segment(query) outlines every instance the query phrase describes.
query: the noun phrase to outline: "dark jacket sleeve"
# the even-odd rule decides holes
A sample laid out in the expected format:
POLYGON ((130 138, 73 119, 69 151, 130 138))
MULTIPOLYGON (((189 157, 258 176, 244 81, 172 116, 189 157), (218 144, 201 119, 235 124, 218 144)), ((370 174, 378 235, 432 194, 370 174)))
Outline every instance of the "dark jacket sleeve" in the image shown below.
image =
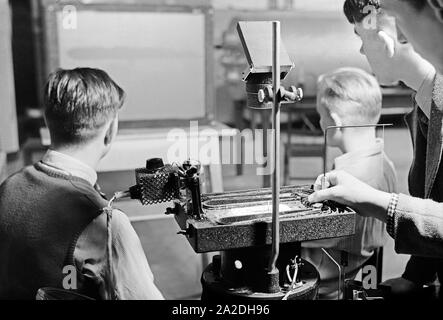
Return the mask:
POLYGON ((428 199, 422 199, 400 194, 396 212, 393 220, 394 226, 394 230, 395 249, 397 253, 409 254, 427 257, 443 258, 443 203, 439 203, 428 199))
MULTIPOLYGON (((425 257, 443 258, 443 203, 427 199, 423 199, 400 194, 396 211, 393 218, 388 221, 389 226, 388 230, 394 230, 393 235, 395 242, 395 250, 399 253, 410 254, 425 257)), ((441 162, 442 150, 443 94, 443 76, 437 75, 435 79, 432 101, 431 114, 427 136, 427 148, 421 152, 426 152, 426 157, 425 172, 419 172, 426 177, 423 196, 427 198, 431 197, 435 199, 442 200, 441 195, 437 192, 438 196, 432 196, 432 190, 435 189, 435 183, 441 162)), ((409 180, 411 189, 417 181, 409 180)))

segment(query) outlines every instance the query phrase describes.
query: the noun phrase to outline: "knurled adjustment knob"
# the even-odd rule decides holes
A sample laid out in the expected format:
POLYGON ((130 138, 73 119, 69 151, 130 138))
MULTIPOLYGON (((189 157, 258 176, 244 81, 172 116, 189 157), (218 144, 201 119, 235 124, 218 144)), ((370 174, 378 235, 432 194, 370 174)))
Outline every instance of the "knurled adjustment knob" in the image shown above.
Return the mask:
POLYGON ((289 91, 295 94, 295 100, 298 101, 302 100, 303 98, 303 89, 301 88, 296 88, 295 86, 291 86, 289 89, 289 91))
POLYGON ((273 97, 273 92, 271 87, 269 86, 268 86, 263 89, 260 89, 257 94, 257 98, 260 103, 267 102, 269 102, 273 97))

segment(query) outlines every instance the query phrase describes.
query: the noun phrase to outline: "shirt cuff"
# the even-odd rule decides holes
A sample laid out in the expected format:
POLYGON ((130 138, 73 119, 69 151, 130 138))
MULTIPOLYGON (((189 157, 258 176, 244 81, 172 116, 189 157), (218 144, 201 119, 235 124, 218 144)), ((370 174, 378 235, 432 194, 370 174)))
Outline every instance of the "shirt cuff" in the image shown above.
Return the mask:
POLYGON ((396 225, 397 227, 396 218, 396 213, 399 196, 398 194, 392 193, 387 212, 387 222, 386 229, 387 227, 387 232, 395 241, 396 235, 396 225))
POLYGON ((422 83, 415 96, 415 99, 418 105, 429 119, 431 110, 434 85, 436 74, 436 70, 431 70, 424 79, 422 83))

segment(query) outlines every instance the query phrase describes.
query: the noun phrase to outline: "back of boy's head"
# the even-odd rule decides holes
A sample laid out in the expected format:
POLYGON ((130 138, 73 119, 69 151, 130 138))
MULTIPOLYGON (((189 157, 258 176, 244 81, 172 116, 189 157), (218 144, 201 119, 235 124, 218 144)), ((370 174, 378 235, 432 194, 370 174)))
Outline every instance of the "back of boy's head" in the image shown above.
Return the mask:
POLYGON ((338 115, 342 121, 342 125, 354 125, 377 124, 380 118, 382 103, 382 95, 380 87, 376 79, 371 75, 365 71, 357 68, 341 68, 331 72, 320 76, 318 84, 317 97, 317 104, 338 115))
POLYGON ((344 3, 343 10, 346 17, 351 24, 358 23, 362 22, 362 21, 367 15, 371 13, 371 11, 364 8, 369 8, 369 6, 373 6, 377 10, 380 6, 380 0, 346 0, 344 3))
POLYGON ((45 110, 45 119, 50 132, 53 143, 65 145, 73 145, 85 143, 95 138, 103 127, 113 120, 124 103, 125 93, 110 77, 107 73, 102 70, 89 68, 75 68, 77 69, 67 70, 59 69, 50 75, 46 85, 44 94, 45 110))

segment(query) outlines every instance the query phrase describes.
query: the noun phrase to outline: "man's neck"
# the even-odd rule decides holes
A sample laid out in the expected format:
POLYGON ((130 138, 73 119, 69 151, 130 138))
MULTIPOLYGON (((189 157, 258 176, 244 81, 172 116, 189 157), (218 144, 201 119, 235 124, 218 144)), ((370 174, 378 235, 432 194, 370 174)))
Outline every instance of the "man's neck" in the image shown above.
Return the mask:
POLYGON ((97 151, 101 149, 94 144, 89 144, 85 145, 80 146, 82 147, 76 146, 53 146, 52 148, 53 150, 64 154, 72 157, 82 162, 87 165, 96 170, 100 161, 102 157, 102 153, 97 151))
POLYGON ((343 140, 342 144, 340 148, 343 153, 351 152, 363 149, 376 143, 376 137, 374 128, 345 128, 343 134, 343 140))

